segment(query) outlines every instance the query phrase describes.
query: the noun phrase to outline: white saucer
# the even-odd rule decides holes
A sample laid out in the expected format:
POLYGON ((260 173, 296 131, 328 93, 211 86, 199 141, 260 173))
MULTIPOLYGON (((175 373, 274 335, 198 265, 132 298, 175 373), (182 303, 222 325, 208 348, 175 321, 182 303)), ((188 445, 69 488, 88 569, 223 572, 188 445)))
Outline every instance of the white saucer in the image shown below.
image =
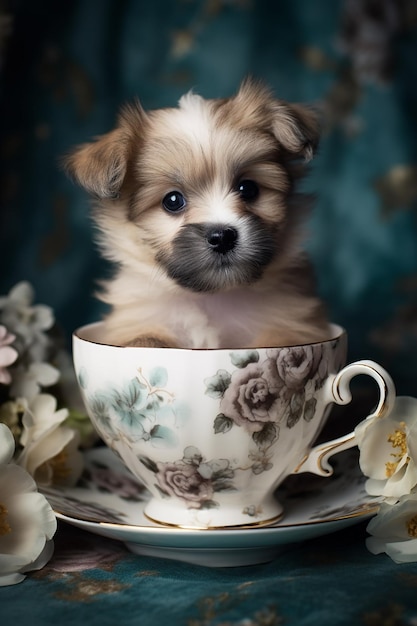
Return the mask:
POLYGON ((79 486, 72 488, 48 489, 44 491, 58 518, 73 525, 103 536, 123 541, 131 551, 142 555, 174 559, 204 566, 238 566, 263 563, 273 560, 282 550, 285 545, 324 535, 344 528, 372 516, 377 512, 380 500, 368 495, 364 488, 364 478, 359 469, 356 450, 350 450, 336 456, 335 473, 330 479, 306 474, 290 477, 277 492, 280 502, 284 505, 285 514, 279 523, 268 527, 244 529, 214 530, 188 530, 161 526, 148 520, 143 513, 144 505, 149 496, 145 488, 137 482, 110 449, 105 447, 91 450, 85 455, 86 471, 79 486))

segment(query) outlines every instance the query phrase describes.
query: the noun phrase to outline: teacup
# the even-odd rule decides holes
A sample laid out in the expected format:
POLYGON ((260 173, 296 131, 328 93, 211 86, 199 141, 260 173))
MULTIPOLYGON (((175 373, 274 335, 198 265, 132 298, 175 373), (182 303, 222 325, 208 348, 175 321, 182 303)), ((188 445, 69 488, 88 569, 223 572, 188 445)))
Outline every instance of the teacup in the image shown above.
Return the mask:
POLYGON ((312 447, 328 416, 332 403, 345 404, 351 401, 350 380, 358 374, 367 374, 377 381, 380 393, 378 406, 370 418, 390 411, 395 398, 395 388, 389 373, 372 361, 359 361, 345 366, 347 340, 345 331, 334 324, 330 329, 330 339, 312 344, 286 347, 230 350, 201 350, 112 346, 104 343, 103 326, 101 322, 80 328, 73 335, 73 352, 76 375, 89 416, 102 439, 149 490, 151 496, 144 513, 153 521, 176 527, 208 529, 270 525, 280 519, 284 511, 276 496, 276 489, 288 475, 307 471, 326 476, 332 473, 329 457, 356 444, 354 433, 312 447))

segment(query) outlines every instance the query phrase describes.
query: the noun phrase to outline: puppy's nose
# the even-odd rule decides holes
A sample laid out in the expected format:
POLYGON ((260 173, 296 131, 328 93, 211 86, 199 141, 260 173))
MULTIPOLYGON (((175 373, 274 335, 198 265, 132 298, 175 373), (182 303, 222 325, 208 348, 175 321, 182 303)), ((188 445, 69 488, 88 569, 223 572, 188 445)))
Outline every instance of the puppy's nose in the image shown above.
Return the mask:
POLYGON ((207 234, 207 240, 212 249, 220 253, 225 253, 231 251, 235 246, 238 238, 238 234, 237 230, 232 227, 226 227, 216 226, 209 230, 207 234))

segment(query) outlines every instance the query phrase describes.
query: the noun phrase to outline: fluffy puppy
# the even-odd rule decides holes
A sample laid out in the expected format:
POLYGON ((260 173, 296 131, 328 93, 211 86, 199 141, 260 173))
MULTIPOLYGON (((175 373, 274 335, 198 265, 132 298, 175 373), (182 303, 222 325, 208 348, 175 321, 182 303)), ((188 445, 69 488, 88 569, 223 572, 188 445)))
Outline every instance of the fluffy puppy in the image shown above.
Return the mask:
POLYGON ((327 327, 320 303, 311 291, 311 283, 300 245, 300 221, 305 211, 306 199, 295 191, 296 182, 303 174, 303 162, 312 158, 318 139, 318 125, 315 115, 307 108, 276 99, 265 87, 246 80, 233 98, 206 100, 192 93, 182 96, 177 107, 145 112, 138 102, 121 110, 116 129, 77 149, 66 160, 66 167, 74 179, 96 198, 93 214, 104 255, 116 263, 117 269, 113 278, 102 285, 101 298, 112 307, 105 321, 107 341, 112 344, 200 348, 231 348, 277 346, 320 340, 326 337, 327 327))

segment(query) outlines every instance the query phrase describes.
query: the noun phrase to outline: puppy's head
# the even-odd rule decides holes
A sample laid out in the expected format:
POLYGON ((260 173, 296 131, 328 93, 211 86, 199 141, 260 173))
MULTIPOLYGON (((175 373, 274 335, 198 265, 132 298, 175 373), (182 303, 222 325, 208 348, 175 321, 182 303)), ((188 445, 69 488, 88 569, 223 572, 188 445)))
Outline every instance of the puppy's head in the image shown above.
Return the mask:
POLYGON ((177 108, 144 112, 139 103, 125 108, 120 115, 116 129, 89 144, 79 147, 65 162, 73 178, 97 198, 95 218, 102 233, 102 241, 109 256, 123 265, 148 264, 158 268, 177 285, 193 291, 218 291, 258 281, 268 268, 283 265, 292 248, 298 213, 294 197, 294 182, 299 174, 299 163, 312 157, 319 136, 316 117, 307 108, 275 99, 266 88, 252 82, 245 82, 234 97, 222 100, 205 100, 191 93, 182 97, 177 108))

